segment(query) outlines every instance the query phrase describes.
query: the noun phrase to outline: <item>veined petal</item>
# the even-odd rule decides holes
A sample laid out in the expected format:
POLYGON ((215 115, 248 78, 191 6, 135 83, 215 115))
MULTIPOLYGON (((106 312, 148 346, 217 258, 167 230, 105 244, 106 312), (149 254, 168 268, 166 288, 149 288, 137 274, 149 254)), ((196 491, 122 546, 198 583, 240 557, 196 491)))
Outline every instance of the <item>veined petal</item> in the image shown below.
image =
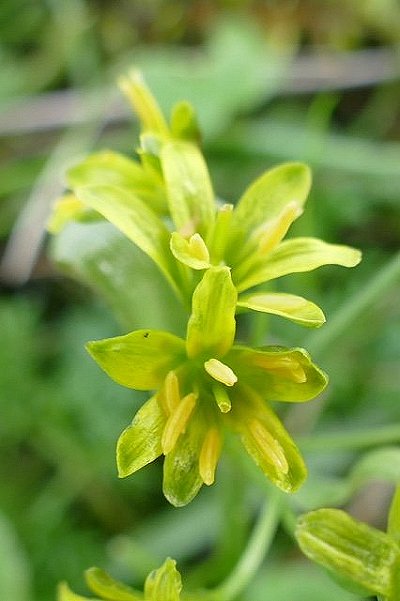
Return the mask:
POLYGON ((308 557, 332 571, 351 580, 364 587, 372 593, 385 596, 394 601, 399 598, 400 584, 395 572, 399 572, 400 550, 398 546, 388 535, 376 529, 355 520, 343 511, 335 509, 320 509, 304 515, 299 520, 296 531, 296 537, 302 550, 308 557))
POLYGON ((231 414, 235 428, 239 431, 244 446, 249 454, 264 473, 273 483, 285 492, 295 492, 305 480, 307 472, 303 459, 294 442, 279 419, 269 406, 248 386, 241 386, 235 393, 231 414))
POLYGON ((310 400, 319 394, 327 384, 327 376, 312 361, 310 355, 302 348, 267 347, 259 349, 235 346, 226 358, 238 376, 239 382, 246 383, 256 390, 262 397, 272 401, 300 402, 310 400))
POLYGON ((131 425, 126 428, 121 434, 117 443, 117 459, 118 475, 122 478, 130 475, 153 461, 162 454, 161 438, 166 424, 167 418, 161 408, 156 396, 150 399, 139 409, 134 418, 131 425))
POLYGON ((323 265, 338 265, 346 267, 354 267, 361 261, 361 252, 348 246, 330 244, 315 238, 295 238, 283 242, 269 254, 265 262, 260 262, 258 267, 253 268, 248 274, 237 282, 238 291, 242 291, 267 281, 292 273, 311 271, 323 265))
POLYGON ((115 580, 105 571, 96 567, 92 567, 85 571, 85 577, 87 585, 92 591, 103 599, 109 601, 143 601, 143 595, 130 587, 115 580))
POLYGON ((178 232, 174 232, 171 236, 170 245, 171 251, 175 258, 192 269, 199 270, 207 269, 211 266, 209 254, 207 247, 202 237, 197 233, 191 236, 189 240, 188 240, 178 232))
POLYGON ((176 289, 178 276, 175 262, 171 258, 169 247, 169 233, 166 227, 154 211, 147 206, 138 196, 125 188, 107 185, 94 185, 75 189, 79 199, 86 205, 97 211, 102 215, 123 233, 156 263, 170 283, 176 289))
POLYGON ((207 270, 194 292, 192 300, 192 313, 188 322, 187 335, 187 352, 190 358, 206 352, 210 355, 222 356, 229 350, 232 345, 235 333, 236 323, 234 318, 237 298, 237 293, 231 279, 229 267, 213 267, 207 270))
POLYGON ((185 354, 185 345, 183 340, 172 334, 166 332, 151 330, 138 330, 125 335, 96 341, 88 342, 86 348, 89 353, 104 371, 116 382, 126 387, 141 390, 149 390, 158 388, 162 383, 168 372, 172 370, 184 360, 185 354))
MULTIPOLYGON (((238 253, 238 241, 242 241, 249 237, 254 230, 267 220, 277 217, 287 205, 294 202, 300 207, 304 205, 311 186, 311 172, 307 165, 300 163, 286 163, 266 172, 249 187, 239 201, 234 212, 234 220, 232 226, 233 234, 229 254, 234 258, 238 253)), ((234 264, 234 259, 229 263, 234 264)))
POLYGON ((58 585, 57 592, 57 601, 101 601, 98 599, 84 597, 73 592, 69 587, 66 582, 62 582, 58 585))
POLYGON ((182 141, 170 141, 162 145, 160 158, 164 176, 171 216, 178 230, 186 231, 188 227, 205 235, 214 222, 215 208, 214 195, 207 167, 201 152, 195 145, 182 141))
POLYGON ((261 292, 239 297, 237 304, 240 307, 276 315, 286 318, 298 324, 310 327, 319 327, 325 323, 325 316, 321 309, 315 304, 299 296, 283 293, 271 293, 261 292))
POLYGON ((156 101, 145 83, 142 75, 140 71, 136 69, 132 69, 127 76, 120 77, 119 82, 120 87, 130 101, 135 112, 138 116, 143 130, 161 134, 167 136, 169 135, 168 127, 161 111, 156 101))
POLYGON ((158 569, 150 573, 145 582, 145 601, 179 601, 182 588, 181 576, 180 575, 176 568, 176 562, 168 557, 163 565, 158 569))
POLYGON ((204 432, 205 428, 198 410, 192 415, 185 433, 180 436, 173 449, 165 458, 164 465, 163 491, 165 496, 172 505, 179 507, 187 505, 197 494, 203 483, 202 479, 199 472, 199 460, 204 438, 204 432))

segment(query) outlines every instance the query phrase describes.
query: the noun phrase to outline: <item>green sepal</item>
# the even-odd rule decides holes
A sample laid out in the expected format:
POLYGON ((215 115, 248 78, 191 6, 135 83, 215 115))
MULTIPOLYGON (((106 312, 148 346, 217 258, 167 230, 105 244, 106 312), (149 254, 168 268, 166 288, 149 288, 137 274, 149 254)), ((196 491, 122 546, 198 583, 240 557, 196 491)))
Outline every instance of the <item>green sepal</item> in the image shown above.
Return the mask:
POLYGON ((303 238, 299 237, 282 242, 263 260, 237 283, 238 290, 242 291, 267 281, 292 273, 311 271, 324 265, 338 265, 346 267, 354 267, 361 261, 361 252, 349 246, 329 244, 316 238, 303 238))
POLYGON ((180 338, 167 332, 151 330, 138 330, 128 334, 101 340, 88 342, 85 347, 89 353, 104 371, 116 382, 126 387, 141 390, 157 389, 162 383, 167 373, 181 363, 185 355, 185 342, 180 338))
POLYGON ((181 507, 186 505, 191 502, 201 488, 203 481, 199 473, 199 458, 204 438, 204 428, 198 410, 191 417, 185 432, 179 437, 172 451, 166 457, 164 462, 163 477, 163 492, 168 501, 175 507, 181 507))
POLYGON ((60 582, 57 588, 57 601, 101 601, 98 599, 84 597, 75 593, 71 590, 66 582, 60 582))
POLYGON ((207 232, 214 222, 215 214, 215 204, 213 191, 206 163, 199 149, 193 144, 182 141, 171 141, 163 144, 160 156, 171 216, 178 231, 191 233, 198 232, 205 237, 207 232))
POLYGON ((267 171, 248 187, 240 199, 234 212, 232 227, 232 238, 231 251, 235 256, 238 244, 247 238, 257 228, 266 221, 274 218, 290 203, 295 202, 301 207, 306 201, 311 185, 311 172, 307 165, 300 163, 286 163, 267 171))
POLYGON ((79 164, 69 169, 67 173, 67 182, 71 189, 95 185, 107 185, 125 188, 137 196, 157 212, 163 213, 167 212, 167 202, 161 179, 154 170, 150 171, 137 162, 121 154, 110 151, 103 151, 89 156, 79 164))
POLYGON ((229 415, 233 421, 235 429, 239 432, 245 449, 267 477, 279 488, 287 493, 293 493, 302 485, 307 476, 307 470, 301 454, 291 437, 275 413, 263 399, 249 387, 240 386, 232 395, 232 410, 229 415), (272 441, 265 440, 265 445, 261 444, 262 437, 256 438, 252 434, 251 422, 257 421, 265 429, 272 441))
POLYGON ((328 569, 355 582, 372 593, 386 596, 394 601, 398 598, 399 591, 395 573, 399 570, 400 552, 398 545, 386 534, 376 529, 355 520, 343 511, 335 509, 320 509, 304 515, 299 519, 296 530, 296 537, 303 552, 312 560, 324 566, 328 569))
POLYGON ((240 382, 246 382, 264 398, 272 401, 295 402, 307 401, 317 396, 326 386, 328 382, 328 377, 322 370, 313 363, 309 354, 303 348, 290 348, 270 346, 259 349, 254 349, 247 347, 235 346, 224 359, 237 375, 240 382), (305 377, 304 382, 297 376, 296 372, 303 372, 305 377), (277 361, 280 365, 276 366, 277 361))
POLYGON ((118 440, 116 453, 117 461, 118 474, 120 478, 127 477, 153 461, 162 454, 161 439, 167 418, 161 408, 156 396, 150 399, 139 409, 134 418, 131 425, 126 428, 121 434, 118 440))
POLYGON ((321 309, 315 304, 299 296, 283 293, 272 293, 261 292, 239 297, 237 304, 240 307, 276 315, 286 318, 300 325, 308 327, 319 327, 325 323, 325 316, 321 309))
POLYGON ((102 215, 123 233, 156 263, 164 275, 179 295, 180 291, 177 282, 178 277, 176 265, 171 256, 169 245, 170 234, 160 218, 137 196, 128 190, 112 186, 95 185, 76 189, 77 197, 85 204, 98 212, 102 215))
POLYGON ((87 585, 92 591, 103 599, 109 601, 143 601, 143 595, 130 587, 115 580, 105 571, 97 567, 93 567, 85 570, 85 577, 87 585))
POLYGON ((171 132, 173 137, 197 143, 199 142, 201 137, 200 130, 195 111, 192 105, 186 101, 180 101, 174 105, 171 115, 171 132))
POLYGON ((212 267, 206 271, 202 279, 194 291, 192 299, 192 313, 188 322, 187 335, 187 350, 188 356, 193 357, 200 354, 207 353, 212 357, 221 357, 230 349, 233 343, 236 328, 235 315, 237 293, 231 279, 229 267, 212 267))
POLYGON ((145 601, 179 601, 182 588, 181 576, 176 567, 176 562, 168 557, 163 565, 158 569, 150 573, 146 580, 144 589, 145 593, 145 601))
POLYGON ((391 504, 388 519, 388 526, 387 530, 389 535, 400 545, 400 483, 396 488, 391 504))

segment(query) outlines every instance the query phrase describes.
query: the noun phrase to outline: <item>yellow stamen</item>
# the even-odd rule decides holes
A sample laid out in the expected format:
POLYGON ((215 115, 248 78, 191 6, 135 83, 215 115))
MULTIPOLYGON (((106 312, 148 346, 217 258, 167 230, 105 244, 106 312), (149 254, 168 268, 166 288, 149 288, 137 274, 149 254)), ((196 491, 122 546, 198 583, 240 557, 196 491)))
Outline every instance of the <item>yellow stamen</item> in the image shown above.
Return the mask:
POLYGON ((215 477, 215 472, 221 449, 221 438, 218 430, 214 427, 209 429, 204 439, 199 458, 199 473, 204 483, 209 486, 209 485, 213 484, 215 477))
POLYGON ((215 384, 212 389, 214 396, 219 408, 222 413, 228 413, 231 409, 231 401, 225 388, 219 384, 215 384))
POLYGON ((282 210, 276 218, 263 224, 258 232, 259 238, 259 251, 263 254, 267 254, 277 246, 283 239, 294 220, 302 214, 302 210, 296 201, 292 201, 282 210))
POLYGON ((166 405, 169 413, 172 414, 176 409, 180 403, 180 399, 179 382, 175 372, 171 370, 166 376, 164 385, 166 405))
POLYGON ((204 367, 207 373, 216 380, 226 385, 231 387, 236 383, 238 379, 232 369, 217 359, 213 358, 204 363, 204 367))
POLYGON ((189 241, 189 251, 192 256, 197 259, 208 263, 210 259, 209 252, 207 247, 202 237, 198 233, 194 233, 191 237, 189 241))
POLYGON ((197 398, 197 394, 191 393, 183 398, 175 410, 170 416, 167 421, 162 435, 161 444, 163 452, 166 456, 174 447, 180 434, 184 432, 191 414, 195 406, 197 398))
POLYGON ((297 383, 303 383, 307 381, 306 373, 300 363, 295 359, 291 357, 275 357, 259 354, 254 357, 253 364, 263 368, 269 371, 273 371, 278 375, 282 375, 282 377, 289 379, 297 383))
POLYGON ((268 431, 260 421, 256 419, 252 419, 248 425, 248 430, 259 449, 264 455, 267 460, 280 470, 283 474, 287 474, 289 470, 289 466, 283 449, 279 443, 268 431))

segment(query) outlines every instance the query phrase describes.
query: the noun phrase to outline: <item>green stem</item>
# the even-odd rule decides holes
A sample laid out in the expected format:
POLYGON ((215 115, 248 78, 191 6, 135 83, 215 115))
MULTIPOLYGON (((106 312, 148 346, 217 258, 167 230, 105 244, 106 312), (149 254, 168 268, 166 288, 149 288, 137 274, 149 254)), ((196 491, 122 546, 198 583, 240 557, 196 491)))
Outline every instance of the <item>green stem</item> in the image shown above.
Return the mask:
POLYGON ((400 443, 400 426, 397 424, 365 431, 347 432, 340 434, 328 434, 305 437, 299 441, 300 448, 305 451, 325 450, 330 451, 338 449, 357 449, 374 446, 396 443, 400 443))
POLYGON ((213 599, 220 601, 230 601, 234 599, 244 590, 258 570, 271 544, 278 525, 281 512, 282 497, 278 490, 272 490, 269 498, 261 512, 246 549, 235 567, 231 573, 227 578, 218 588, 213 591, 213 599))

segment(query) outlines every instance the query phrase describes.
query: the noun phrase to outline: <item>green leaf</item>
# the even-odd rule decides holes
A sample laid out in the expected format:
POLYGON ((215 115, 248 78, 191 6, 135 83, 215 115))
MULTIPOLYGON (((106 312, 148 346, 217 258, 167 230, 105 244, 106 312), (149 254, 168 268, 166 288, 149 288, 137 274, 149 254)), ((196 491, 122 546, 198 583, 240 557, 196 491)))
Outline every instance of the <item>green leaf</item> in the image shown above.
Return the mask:
POLYGON ((65 582, 63 582, 58 585, 57 592, 57 601, 101 601, 93 598, 84 597, 73 592, 65 582))
MULTIPOLYGON (((275 217, 290 203, 296 202, 300 207, 305 204, 311 185, 311 172, 307 165, 300 163, 286 163, 268 171, 261 176, 248 188, 240 199, 234 212, 233 231, 242 233, 248 236, 263 223, 275 217)), ((232 239, 236 245, 235 234, 232 239)))
POLYGON ((168 330, 180 334, 184 317, 183 309, 179 304, 171 288, 153 261, 112 225, 105 221, 94 223, 69 223, 61 233, 51 240, 51 255, 58 267, 69 275, 89 286, 106 300, 116 316, 127 330, 139 329, 145 327, 168 330), (158 302, 160 298, 164 299, 162 303, 158 302), (147 302, 142 302, 145 296, 147 302))
POLYGON ((169 249, 169 232, 160 219, 139 197, 123 188, 111 186, 96 185, 79 188, 76 191, 78 198, 87 205, 96 210, 121 231, 156 263, 164 275, 177 292, 180 293, 177 283, 177 271, 169 249))
POLYGON ((96 594, 100 596, 102 599, 110 601, 143 601, 143 595, 134 590, 130 587, 115 580, 107 573, 103 570, 93 566, 85 571, 85 576, 88 587, 96 594))
POLYGON ((313 303, 299 296, 282 293, 267 293, 262 292, 240 297, 237 304, 240 307, 251 309, 257 311, 268 313, 284 317, 300 325, 311 327, 320 327, 325 321, 325 317, 321 309, 313 303))
POLYGON ((214 221, 216 208, 213 191, 207 167, 201 152, 195 145, 181 141, 172 141, 163 144, 160 157, 166 186, 169 206, 171 215, 177 229, 183 232, 195 233, 196 231, 205 236, 214 221))
POLYGON ((173 449, 165 458, 164 465, 163 491, 165 496, 170 503, 176 507, 181 507, 187 505, 197 494, 203 483, 199 473, 199 458, 204 438, 204 428, 198 410, 191 417, 187 429, 178 439, 173 449))
POLYGON ((69 187, 73 189, 83 187, 97 185, 115 186, 125 188, 136 195, 155 211, 165 213, 167 209, 166 198, 161 179, 156 176, 156 172, 147 170, 139 163, 123 155, 110 151, 104 151, 89 156, 82 162, 67 171, 67 180, 69 187))
POLYGON ((246 347, 235 346, 228 355, 225 360, 237 375, 240 382, 246 382, 264 398, 274 401, 301 402, 309 400, 315 397, 326 387, 328 380, 327 375, 315 365, 306 351, 300 348, 268 347, 261 349, 254 349, 246 347))
POLYGON ((196 114, 192 105, 186 101, 180 101, 173 106, 171 118, 171 131, 173 136, 185 140, 195 142, 199 142, 200 138, 200 131, 196 114))
POLYGON ((181 577, 176 568, 176 562, 168 557, 163 565, 158 569, 153 571, 147 578, 145 584, 145 601, 179 601, 182 588, 181 577))
POLYGON ((159 404, 157 397, 152 397, 139 409, 134 418, 131 425, 126 428, 119 437, 117 444, 117 459, 118 473, 119 477, 123 478, 128 476, 150 463, 162 454, 161 439, 166 422, 166 417, 159 404))
POLYGON ((388 519, 388 534, 400 545, 400 484, 398 484, 395 491, 391 504, 388 519))
POLYGON ((237 295, 236 290, 233 285, 228 267, 213 267, 206 271, 194 292, 192 300, 192 313, 188 322, 187 335, 187 352, 190 357, 205 353, 217 358, 224 355, 231 347, 234 339, 236 325, 234 316, 236 307, 237 295))
POLYGON ((232 399, 232 410, 230 414, 239 433, 243 444, 249 454, 264 473, 274 484, 284 491, 290 493, 295 492, 303 483, 307 474, 307 470, 301 455, 294 442, 279 419, 269 406, 252 390, 248 387, 239 386, 232 399))
POLYGON ((302 516, 297 524, 296 537, 303 552, 311 559, 336 573, 352 580, 372 593, 389 596, 393 594, 393 584, 394 570, 398 569, 398 563, 400 559, 400 548, 386 534, 367 525, 357 521, 344 512, 336 509, 321 509, 302 516))
POLYGON ((265 258, 265 262, 254 269, 238 283, 238 290, 242 291, 264 282, 292 273, 311 271, 323 265, 340 265, 346 267, 354 267, 361 261, 361 252, 348 246, 330 244, 315 238, 295 238, 283 242, 265 258))
POLYGON ((139 390, 157 389, 162 383, 167 373, 181 363, 185 356, 185 346, 183 340, 169 333, 150 330, 138 330, 125 335, 96 341, 88 342, 86 348, 89 353, 105 372, 115 381, 121 385, 139 390))

